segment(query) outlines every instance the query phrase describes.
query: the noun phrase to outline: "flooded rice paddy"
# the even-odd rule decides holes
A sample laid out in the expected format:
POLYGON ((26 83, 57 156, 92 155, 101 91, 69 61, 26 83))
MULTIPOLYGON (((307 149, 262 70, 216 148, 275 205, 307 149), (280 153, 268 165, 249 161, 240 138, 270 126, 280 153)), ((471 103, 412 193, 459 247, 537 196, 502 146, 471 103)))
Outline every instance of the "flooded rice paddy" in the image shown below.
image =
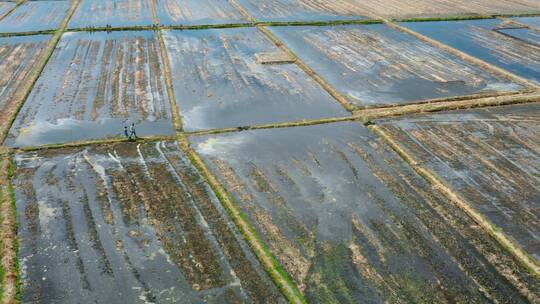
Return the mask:
POLYGON ((194 25, 217 24, 228 24, 245 23, 247 21, 238 10, 231 5, 229 1, 225 0, 157 0, 156 4, 157 8, 157 15, 160 24, 167 25, 194 25))
POLYGON ((146 143, 125 143, 105 146, 16 154, 15 159, 17 166, 16 191, 17 217, 19 225, 22 302, 47 303, 285 303, 276 288, 261 268, 210 189, 174 142, 150 142, 146 143))
MULTIPOLYGON (((519 303, 526 302, 485 257, 501 255, 500 248, 480 232, 466 215, 462 214, 436 192, 379 139, 362 126, 353 122, 295 128, 260 130, 190 138, 192 146, 227 189, 280 263, 296 282, 309 303, 383 303, 387 302, 436 303, 472 302, 479 303, 495 301, 519 303)), ((513 261, 506 259, 506 269, 516 269, 513 261)))
POLYGON ((420 115, 381 121, 382 127, 392 134, 393 138, 398 142, 424 166, 430 169, 455 191, 496 226, 500 228, 536 260, 540 261, 540 184, 540 103, 533 104, 458 111, 446 113, 420 115))
POLYGON ((10 146, 24 146, 40 144, 48 144, 91 139, 99 139, 123 135, 123 126, 134 123, 139 136, 173 134, 170 103, 167 96, 161 58, 159 56, 159 44, 154 32, 97 32, 93 33, 77 32, 65 34, 62 38, 16 119, 6 142, 10 146))
POLYGON ((153 0, 82 0, 68 25, 68 28, 104 27, 108 26, 115 27, 140 26, 145 26, 152 25, 152 10, 153 0))
POLYGON ((317 73, 347 98, 353 105, 365 107, 382 105, 403 104, 422 100, 451 97, 481 93, 499 92, 519 90, 521 86, 511 82, 506 78, 494 75, 441 50, 426 44, 409 35, 380 24, 374 25, 359 25, 324 27, 312 26, 284 27, 270 27, 271 31, 275 34, 298 56, 317 73))
POLYGON ((182 31, 178 30, 164 31, 164 38, 171 64, 173 84, 177 104, 182 117, 184 130, 189 131, 270 123, 341 116, 347 113, 328 93, 294 64, 262 64, 257 62, 257 54, 279 52, 277 47, 255 28, 238 28, 236 29, 219 29, 182 31))
POLYGON ((522 24, 524 24, 534 28, 540 29, 540 17, 520 17, 519 18, 515 18, 511 19, 514 20, 522 24))
POLYGON ((378 16, 404 18, 446 17, 451 17, 463 15, 481 15, 503 13, 509 14, 516 13, 532 13, 540 11, 540 3, 535 0, 519 0, 515 1, 497 0, 364 0, 357 1, 362 10, 363 10, 371 16, 378 16))
POLYGON ((526 29, 514 30, 515 24, 510 23, 496 19, 490 19, 488 20, 480 20, 441 22, 424 22, 402 23, 403 26, 446 44, 473 56, 525 78, 540 83, 540 41, 538 34, 526 29), (521 39, 513 35, 523 35, 523 31, 529 38, 527 39, 521 39), (530 39, 534 35, 536 43, 531 43, 530 39), (511 34, 504 34, 505 29, 511 34))
POLYGON ((70 6, 70 1, 27 1, 19 6, 10 14, 0 20, 0 33, 25 32, 48 30, 53 30, 59 27, 67 12, 70 6))
POLYGON ((30 72, 50 38, 48 35, 40 35, 36 36, 6 37, 0 37, 0 112, 3 112, 12 105, 12 100, 16 93, 17 89, 24 81, 26 77, 30 72))
POLYGON ((279 0, 269 1, 247 0, 235 0, 251 14, 255 19, 262 21, 282 22, 293 21, 316 21, 349 20, 364 19, 363 14, 358 5, 355 1, 349 0, 322 1, 320 0, 279 0))

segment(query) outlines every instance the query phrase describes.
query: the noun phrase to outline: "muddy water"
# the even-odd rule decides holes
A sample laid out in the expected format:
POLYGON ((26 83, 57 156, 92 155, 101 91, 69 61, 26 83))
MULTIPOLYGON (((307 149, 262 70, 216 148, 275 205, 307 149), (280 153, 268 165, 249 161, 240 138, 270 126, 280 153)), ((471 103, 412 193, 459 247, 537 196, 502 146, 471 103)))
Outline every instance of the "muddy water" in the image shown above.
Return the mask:
POLYGON ((438 175, 470 204, 509 236, 529 254, 540 262, 540 223, 538 219, 540 215, 540 104, 530 104, 474 110, 458 111, 434 115, 419 115, 408 118, 382 121, 383 127, 391 132, 396 139, 422 163, 438 175))
POLYGON ((157 7, 157 14, 160 24, 169 25, 189 25, 239 23, 244 23, 248 21, 226 0, 158 0, 156 5, 157 7))
POLYGON ((27 1, 27 2, 18 7, 16 10, 6 17, 0 20, 0 33, 15 32, 23 32, 55 29, 59 27, 67 12, 70 5, 69 1, 27 1))
POLYGON ((403 23, 402 25, 436 40, 440 41, 457 49, 523 77, 531 80, 540 83, 540 51, 538 33, 533 33, 532 30, 509 30, 512 34, 506 35, 500 31, 506 27, 513 27, 516 25, 506 24, 502 21, 495 19, 490 20, 457 21, 447 22, 431 22, 403 23), (524 31, 532 31, 524 34, 530 38, 524 39, 517 39, 511 36, 514 34, 522 36, 524 31), (527 39, 532 39, 536 42, 534 44, 528 43, 527 39), (499 32, 494 30, 499 28, 499 32))
POLYGON ((235 0, 255 18, 260 21, 321 21, 340 20, 363 19, 363 12, 354 1, 348 0, 323 1, 319 0, 279 0, 275 1, 241 0, 235 0))
POLYGON ((360 25, 329 27, 276 27, 270 28, 286 45, 317 73, 348 98, 354 105, 365 106, 399 104, 428 99, 458 96, 479 93, 515 90, 521 87, 506 79, 491 75, 481 69, 445 52, 430 46, 404 33, 392 29, 385 25, 360 25))
POLYGON ((325 91, 321 87, 294 64, 272 65, 264 65, 257 63, 256 55, 260 53, 270 53, 280 51, 255 28, 239 28, 235 29, 176 31, 164 31, 164 37, 172 68, 173 84, 177 102, 185 130, 190 131, 214 128, 232 127, 308 119, 313 119, 346 115, 346 111, 325 91))
POLYGON ((226 220, 226 214, 219 202, 174 142, 121 144, 81 149, 66 149, 40 153, 16 154, 16 203, 19 228, 22 302, 62 303, 284 303, 281 297, 231 223, 226 220))
POLYGON ((102 32, 92 33, 78 32, 65 34, 58 45, 19 114, 11 130, 6 143, 11 146, 23 146, 105 138, 113 136, 123 136, 123 126, 135 123, 138 136, 173 134, 170 105, 167 97, 161 59, 159 55, 159 43, 153 32, 118 32, 110 33, 102 32))
POLYGON ((50 38, 48 35, 36 35, 34 36, 8 37, 0 37, 0 112, 11 105, 12 99, 18 86, 23 83, 24 78, 28 75, 45 46, 50 38))
POLYGON ((506 259, 509 269, 517 269, 492 240, 475 229, 470 219, 437 194, 392 151, 360 125, 353 123, 338 123, 328 125, 252 131, 190 138, 192 145, 232 195, 271 251, 296 282, 310 303, 381 303, 386 302, 405 303, 423 303, 488 302, 525 302, 500 274, 496 272, 484 256, 506 259))
POLYGON ((68 24, 68 28, 102 27, 109 26, 117 27, 128 26, 145 26, 152 25, 152 0, 82 0, 68 24))

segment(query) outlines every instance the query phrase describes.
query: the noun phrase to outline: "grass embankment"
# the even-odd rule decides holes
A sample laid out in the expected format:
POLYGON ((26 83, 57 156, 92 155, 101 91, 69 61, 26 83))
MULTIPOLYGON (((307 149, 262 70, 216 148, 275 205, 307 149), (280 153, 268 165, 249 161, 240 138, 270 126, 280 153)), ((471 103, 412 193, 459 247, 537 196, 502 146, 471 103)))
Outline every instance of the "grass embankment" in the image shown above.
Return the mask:
POLYGON ((230 217, 236 225, 243 237, 248 243, 267 273, 290 303, 307 303, 290 276, 283 269, 250 223, 246 216, 240 209, 234 200, 208 169, 203 161, 190 146, 188 139, 182 136, 178 141, 181 149, 188 157, 192 163, 204 177, 213 190, 230 217))
POLYGON ((15 207, 14 190, 11 184, 11 180, 14 174, 15 167, 10 160, 10 152, 3 150, 0 154, 0 258, 0 303, 8 304, 20 302, 19 273, 19 266, 17 256, 18 251, 17 230, 15 207))
POLYGON ((0 121, 0 142, 3 143, 11 126, 15 120, 17 115, 45 67, 67 27, 67 25, 79 3, 81 0, 73 0, 69 9, 64 19, 61 24, 60 28, 56 30, 53 36, 47 45, 35 67, 29 74, 17 91, 13 99, 14 101, 10 107, 4 110, 3 117, 5 118, 0 121))
POLYGON ((0 20, 1 20, 9 15, 13 12, 21 5, 27 1, 25 0, 18 0, 20 1, 16 1, 15 6, 9 10, 7 11, 2 15, 0 15, 0 20))
POLYGON ((492 237, 512 256, 532 274, 540 278, 540 267, 532 257, 522 250, 520 246, 516 245, 501 229, 497 227, 486 218, 457 193, 445 184, 437 175, 421 165, 415 158, 401 147, 399 143, 392 138, 384 129, 376 125, 372 125, 368 128, 383 139, 391 148, 421 176, 428 181, 431 185, 459 208, 465 212, 485 231, 492 237))

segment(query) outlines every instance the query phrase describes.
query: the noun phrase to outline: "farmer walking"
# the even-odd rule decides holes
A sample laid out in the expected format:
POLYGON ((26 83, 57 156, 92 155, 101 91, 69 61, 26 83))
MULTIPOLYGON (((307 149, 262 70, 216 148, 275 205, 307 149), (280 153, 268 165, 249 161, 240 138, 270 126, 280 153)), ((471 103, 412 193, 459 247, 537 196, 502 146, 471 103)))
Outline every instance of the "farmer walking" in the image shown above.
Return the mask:
POLYGON ((130 139, 130 135, 129 135, 127 126, 124 126, 124 134, 127 139, 130 139))
POLYGON ((130 129, 129 139, 133 139, 133 140, 137 139, 137 137, 135 128, 134 123, 132 123, 130 129))

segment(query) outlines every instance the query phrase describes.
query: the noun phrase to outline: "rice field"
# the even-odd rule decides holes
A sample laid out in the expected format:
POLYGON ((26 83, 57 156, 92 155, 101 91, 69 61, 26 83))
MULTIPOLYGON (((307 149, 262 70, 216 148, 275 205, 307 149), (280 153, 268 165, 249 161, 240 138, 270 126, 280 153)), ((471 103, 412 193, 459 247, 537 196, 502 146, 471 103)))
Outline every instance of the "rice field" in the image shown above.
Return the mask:
POLYGON ((152 9, 153 1, 149 0, 82 0, 68 25, 69 28, 84 28, 107 27, 149 26, 153 24, 152 15, 152 9))
MULTIPOLYGON (((0 33, 27 32, 37 31, 54 30, 58 28, 66 13, 70 5, 69 1, 43 1, 27 1, 18 7, 10 14, 1 19, 0 20, 0 33)), ((0 16, 2 15, 0 11, 0 16)))
POLYGON ((333 87, 348 99, 351 104, 358 107, 366 107, 412 103, 432 99, 487 93, 513 91, 523 89, 520 85, 513 83, 505 77, 491 74, 483 69, 425 43, 407 34, 381 24, 373 25, 356 25, 325 27, 306 26, 288 27, 271 27, 270 30, 281 40, 302 60, 333 87))
MULTIPOLYGON (((478 235, 468 217, 450 207, 450 203, 437 194, 382 141, 371 134, 363 126, 350 122, 344 123, 284 129, 260 130, 229 134, 211 135, 191 138, 192 145, 212 171, 230 192, 241 209, 281 264, 293 278, 309 303, 406 302, 416 303, 481 302, 499 301, 517 303, 526 301, 494 268, 486 258, 489 251, 498 256, 496 246, 484 235, 478 235), (476 234, 475 239, 469 239, 468 233, 476 234)), ((512 269, 513 262, 507 260, 502 268, 512 269)))
POLYGON ((270 298, 276 303, 284 302, 233 225, 228 223, 226 214, 206 183, 200 183, 201 177, 178 148, 176 142, 137 143, 78 149, 65 149, 52 152, 17 154, 15 158, 17 169, 16 187, 17 217, 19 224, 22 302, 60 303, 89 302, 110 303, 246 303, 267 303, 270 298))
POLYGON ((510 22, 493 19, 479 20, 444 22, 431 23, 433 22, 403 23, 402 25, 417 32, 446 44, 520 76, 540 84, 540 66, 539 37, 538 33, 530 29, 515 29, 516 26, 510 22), (515 35, 523 36, 522 35, 530 36, 530 38, 522 39, 515 35))
POLYGON ((156 4, 157 8, 157 16, 160 24, 167 25, 195 25, 218 24, 228 24, 245 23, 247 21, 237 9, 231 5, 229 1, 225 0, 157 0, 156 4))
POLYGON ((274 22, 305 21, 320 21, 343 20, 353 20, 364 19, 363 12, 356 1, 348 0, 325 1, 317 0, 286 0, 268 1, 246 0, 234 0, 239 4, 254 18, 259 21, 274 22))
POLYGON ((161 135, 173 134, 170 105, 168 101, 157 38, 153 32, 133 32, 99 32, 95 33, 77 32, 65 34, 57 46, 49 62, 21 110, 8 136, 6 144, 12 146, 26 146, 40 144, 49 144, 124 136, 124 127, 135 123, 138 136, 161 135))
POLYGON ((0 303, 332 303, 540 303, 540 51, 540 3, 536 0, 403 0, 59 0, 0 1, 0 296, 0 303))
POLYGON ((539 170, 540 158, 539 150, 540 137, 540 103, 483 109, 459 111, 448 113, 420 115, 399 119, 392 119, 381 122, 381 127, 391 133, 394 138, 421 163, 439 176, 457 193, 464 197, 469 202, 495 226, 501 229, 535 259, 540 262, 540 226, 538 220, 538 213, 540 206, 539 170))
POLYGON ((343 116, 347 113, 335 100, 297 66, 293 64, 262 64, 257 61, 257 54, 282 52, 254 28, 240 28, 236 29, 219 29, 180 31, 164 31, 164 38, 171 65, 173 86, 179 111, 182 118, 184 130, 191 131, 219 128, 236 127, 308 119, 343 116))

